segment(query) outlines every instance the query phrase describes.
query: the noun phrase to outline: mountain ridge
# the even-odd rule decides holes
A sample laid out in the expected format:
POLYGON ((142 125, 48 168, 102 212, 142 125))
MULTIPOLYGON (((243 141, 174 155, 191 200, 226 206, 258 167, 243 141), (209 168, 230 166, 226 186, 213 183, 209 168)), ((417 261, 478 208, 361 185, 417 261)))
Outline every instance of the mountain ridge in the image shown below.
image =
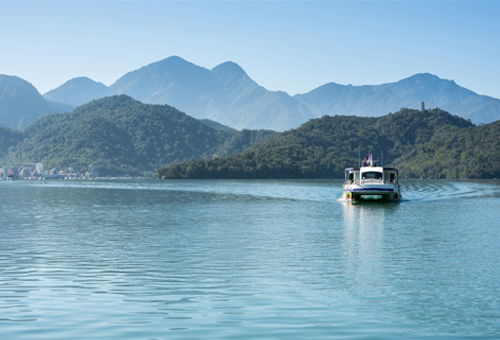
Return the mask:
MULTIPOLYGON (((326 115, 343 114, 365 116, 380 116, 388 112, 394 112, 403 107, 417 108, 423 100, 427 107, 438 107, 457 114, 476 123, 487 123, 500 118, 500 99, 482 95, 458 85, 455 81, 441 78, 431 73, 418 73, 397 81, 376 85, 344 85, 332 82, 324 84, 308 92, 291 96, 283 91, 271 91, 260 85, 248 75, 242 67, 233 61, 226 61, 210 69, 197 65, 178 56, 171 56, 128 72, 119 78, 109 87, 88 79, 92 85, 75 85, 74 104, 112 94, 125 94, 145 103, 156 104, 169 104, 199 119, 209 119, 236 129, 251 128, 264 128, 282 131, 294 128, 311 119, 326 115)), ((45 97, 62 101, 72 80, 46 93, 45 97)), ((64 99, 67 103, 72 100, 64 99)))
POLYGON ((293 96, 303 102, 316 114, 334 114, 348 112, 362 116, 377 116, 402 107, 417 108, 421 101, 425 102, 428 107, 439 107, 459 115, 476 123, 486 123, 494 121, 500 118, 500 100, 488 96, 480 95, 473 91, 460 86, 455 81, 441 78, 431 73, 418 73, 395 82, 386 83, 378 85, 343 85, 335 83, 328 83, 306 93, 293 96), (388 101, 394 109, 390 110, 386 109, 388 101), (493 109, 488 106, 495 106, 493 109))

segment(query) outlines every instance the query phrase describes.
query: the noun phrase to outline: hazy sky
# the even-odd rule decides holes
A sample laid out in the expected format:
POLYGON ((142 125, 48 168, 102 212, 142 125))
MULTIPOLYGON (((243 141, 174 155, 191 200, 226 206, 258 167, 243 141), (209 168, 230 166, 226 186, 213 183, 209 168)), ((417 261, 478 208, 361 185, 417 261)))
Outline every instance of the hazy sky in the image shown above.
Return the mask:
POLYGON ((196 2, 92 0, 78 1, 20 1, 0 0, 0 73, 17 75, 31 82, 43 93, 76 76, 85 75, 109 85, 126 72, 172 55, 178 55, 199 65, 210 68, 229 59, 241 65, 254 80, 271 90, 281 89, 293 94, 307 91, 330 81, 346 84, 374 84, 395 81, 418 72, 430 72, 478 92, 500 98, 500 1, 442 1, 341 2, 337 1, 308 2, 292 1, 221 2, 201 1, 196 2))

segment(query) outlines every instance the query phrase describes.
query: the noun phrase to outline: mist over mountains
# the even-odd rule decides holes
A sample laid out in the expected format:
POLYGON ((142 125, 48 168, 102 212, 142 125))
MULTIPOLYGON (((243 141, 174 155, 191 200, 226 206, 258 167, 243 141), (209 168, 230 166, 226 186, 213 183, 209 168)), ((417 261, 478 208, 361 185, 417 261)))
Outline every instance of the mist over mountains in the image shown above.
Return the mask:
POLYGON ((479 94, 460 86, 451 80, 442 79, 429 73, 420 73, 393 83, 357 86, 328 83, 303 94, 291 96, 283 91, 271 91, 258 84, 235 62, 225 62, 211 69, 204 68, 174 55, 127 73, 109 87, 86 77, 75 78, 44 94, 43 99, 30 83, 21 83, 13 77, 3 76, 0 80, 0 125, 20 129, 46 113, 70 111, 71 107, 79 106, 93 100, 116 94, 125 94, 144 103, 153 104, 168 104, 198 119, 209 119, 236 129, 270 129, 281 131, 297 127, 310 119, 328 115, 351 115, 375 117, 404 108, 418 108, 423 100, 428 108, 437 107, 470 120, 474 123, 487 123, 500 119, 500 100, 479 94))

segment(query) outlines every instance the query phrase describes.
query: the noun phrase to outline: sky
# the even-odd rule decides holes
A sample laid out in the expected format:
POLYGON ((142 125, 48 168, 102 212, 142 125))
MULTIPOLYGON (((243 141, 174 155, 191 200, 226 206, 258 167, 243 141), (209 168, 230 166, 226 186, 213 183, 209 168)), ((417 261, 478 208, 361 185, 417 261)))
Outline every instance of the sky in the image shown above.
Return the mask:
POLYGON ((420 72, 430 72, 479 93, 500 98, 500 1, 303 1, 181 1, 113 0, 17 1, 0 0, 0 73, 20 76, 29 81, 43 93, 76 76, 86 76, 109 85, 127 72, 175 54, 198 65, 210 68, 229 60, 236 62, 256 81, 270 90, 284 90, 291 94, 303 93, 329 82, 358 85, 393 82, 420 72))

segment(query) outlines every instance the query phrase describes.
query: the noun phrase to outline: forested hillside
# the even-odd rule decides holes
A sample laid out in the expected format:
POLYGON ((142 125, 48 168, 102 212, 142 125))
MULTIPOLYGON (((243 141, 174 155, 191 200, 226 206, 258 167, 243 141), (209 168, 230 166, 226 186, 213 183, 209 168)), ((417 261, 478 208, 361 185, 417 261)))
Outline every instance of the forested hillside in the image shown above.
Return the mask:
POLYGON ((498 177, 500 160, 498 143, 499 137, 498 122, 478 127, 468 121, 438 109, 422 111, 403 109, 398 112, 377 118, 346 116, 327 116, 312 120, 298 128, 274 137, 241 153, 231 156, 184 162, 159 169, 159 178, 322 178, 343 177, 343 168, 358 165, 359 154, 371 151, 379 155, 383 153, 384 165, 398 165, 401 169, 401 175, 405 177, 448 178, 461 178, 470 177, 485 178, 498 177), (490 170, 477 171, 483 167, 490 170))
POLYGON ((129 97, 122 95, 100 99, 79 107, 71 113, 47 116, 39 120, 24 131, 25 138, 13 148, 8 157, 9 163, 14 164, 26 162, 42 162, 47 167, 71 167, 85 169, 92 163, 103 175, 140 175, 152 172, 161 165, 186 160, 238 152, 276 133, 264 130, 256 131, 237 131, 212 128, 205 123, 191 117, 168 105, 155 105, 143 104, 129 97))
POLYGON ((23 139, 23 135, 21 132, 0 126, 0 160, 2 160, 6 158, 7 157, 9 148, 16 145, 23 139))
POLYGON ((417 145, 414 149, 398 158, 394 163, 406 177, 427 178, 500 178, 500 120, 489 124, 465 129, 455 128, 443 129, 434 135, 428 142, 417 145))

